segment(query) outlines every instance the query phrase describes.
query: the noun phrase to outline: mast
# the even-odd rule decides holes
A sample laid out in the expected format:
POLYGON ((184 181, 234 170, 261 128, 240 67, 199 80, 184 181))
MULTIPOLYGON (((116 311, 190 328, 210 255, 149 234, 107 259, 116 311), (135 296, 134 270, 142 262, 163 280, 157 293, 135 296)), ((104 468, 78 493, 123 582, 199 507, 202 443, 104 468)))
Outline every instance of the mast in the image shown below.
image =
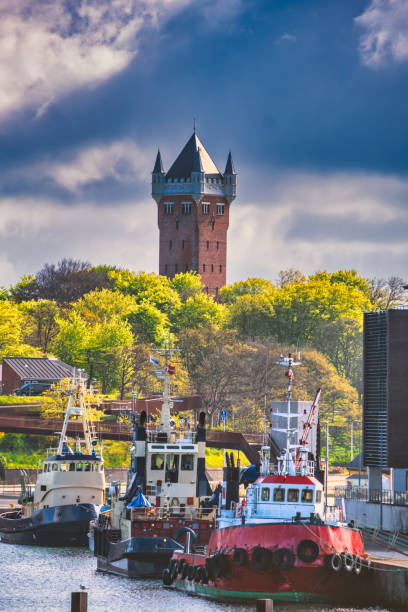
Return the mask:
POLYGON ((293 475, 297 472, 294 463, 294 459, 290 450, 298 446, 291 444, 290 436, 298 429, 290 427, 290 420, 291 416, 299 416, 296 414, 292 415, 291 410, 292 384, 292 380, 294 376, 292 368, 297 365, 300 365, 300 361, 294 361, 291 353, 289 353, 287 357, 280 356, 280 360, 275 363, 278 365, 282 365, 288 368, 285 375, 288 377, 287 394, 287 412, 275 413, 275 415, 285 417, 287 421, 285 429, 276 428, 275 431, 280 431, 286 433, 286 447, 280 459, 279 473, 293 475))

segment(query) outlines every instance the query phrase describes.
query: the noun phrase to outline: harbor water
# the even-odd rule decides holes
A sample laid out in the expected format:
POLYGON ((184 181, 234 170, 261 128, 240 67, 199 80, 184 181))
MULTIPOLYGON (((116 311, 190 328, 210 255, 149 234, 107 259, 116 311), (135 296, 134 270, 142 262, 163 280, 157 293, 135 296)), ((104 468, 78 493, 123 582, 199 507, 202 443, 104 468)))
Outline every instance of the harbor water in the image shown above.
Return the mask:
MULTIPOLYGON (((160 580, 132 580, 95 572, 96 560, 90 552, 78 549, 56 549, 0 544, 0 611, 19 612, 30 610, 30 612, 69 612, 71 592, 80 590, 80 585, 84 585, 88 591, 88 612, 127 612, 131 611, 156 612, 223 612, 227 611, 236 612, 254 610, 255 605, 235 605, 213 602, 176 592, 163 588, 160 580)), ((327 607, 282 605, 274 604, 275 612, 307 612, 311 611, 328 612, 353 612, 352 609, 331 608, 327 607)), ((388 612, 377 607, 377 611, 388 612)))

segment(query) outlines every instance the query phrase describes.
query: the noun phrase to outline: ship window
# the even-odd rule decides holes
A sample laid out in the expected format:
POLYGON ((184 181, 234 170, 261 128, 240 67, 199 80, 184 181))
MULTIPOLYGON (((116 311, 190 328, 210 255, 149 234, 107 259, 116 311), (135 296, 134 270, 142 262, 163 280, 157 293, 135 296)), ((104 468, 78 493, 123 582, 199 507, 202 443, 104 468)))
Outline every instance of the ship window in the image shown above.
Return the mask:
POLYGON ((288 489, 287 501, 290 502, 298 502, 299 500, 299 490, 297 489, 288 489))
POLYGON ((60 471, 68 471, 68 465, 66 464, 60 464, 60 471))
POLYGON ((151 469, 154 470, 162 470, 164 467, 164 454, 152 454, 151 459, 151 469))
POLYGON ((194 455, 192 454, 183 454, 181 457, 181 470, 192 471, 194 468, 194 455))
POLYGON ((98 471, 98 467, 99 467, 97 463, 93 463, 95 464, 92 464, 93 468, 93 471, 98 471))
POLYGON ((76 466, 76 471, 83 471, 83 464, 81 463, 77 463, 76 466))
POLYGON ((309 489, 303 489, 302 492, 301 501, 304 503, 312 503, 313 501, 313 490, 309 489))
POLYGON ((165 482, 176 483, 178 482, 178 472, 179 454, 167 454, 166 461, 166 465, 165 482))
POLYGON ((270 499, 270 491, 269 487, 265 488, 262 488, 261 497, 261 501, 269 501, 270 499))
POLYGON ((46 472, 48 471, 48 465, 50 464, 44 463, 44 466, 43 471, 46 472))
POLYGON ((321 490, 317 490, 316 493, 316 503, 320 503, 321 501, 322 494, 321 490))
POLYGON ((273 501, 276 502, 283 502, 285 497, 285 490, 282 488, 275 488, 274 491, 273 501))
POLYGON ((70 463, 69 470, 70 471, 75 471, 75 463, 70 463))
POLYGON ((55 463, 53 463, 52 466, 52 471, 58 471, 58 465, 55 463))
POLYGON ((88 472, 91 471, 91 465, 90 463, 86 463, 85 466, 85 467, 84 471, 88 472))

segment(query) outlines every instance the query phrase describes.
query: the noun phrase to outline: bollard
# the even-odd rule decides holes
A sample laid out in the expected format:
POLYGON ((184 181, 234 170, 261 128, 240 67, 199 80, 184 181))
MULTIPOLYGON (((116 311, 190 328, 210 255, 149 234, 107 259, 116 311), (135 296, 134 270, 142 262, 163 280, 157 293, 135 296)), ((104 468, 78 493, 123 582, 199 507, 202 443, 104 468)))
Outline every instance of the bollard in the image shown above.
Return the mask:
POLYGON ((87 612, 88 594, 86 591, 81 591, 77 592, 71 592, 71 612, 87 612))
POLYGON ((269 599, 258 599, 256 603, 256 612, 273 612, 273 600, 269 599))

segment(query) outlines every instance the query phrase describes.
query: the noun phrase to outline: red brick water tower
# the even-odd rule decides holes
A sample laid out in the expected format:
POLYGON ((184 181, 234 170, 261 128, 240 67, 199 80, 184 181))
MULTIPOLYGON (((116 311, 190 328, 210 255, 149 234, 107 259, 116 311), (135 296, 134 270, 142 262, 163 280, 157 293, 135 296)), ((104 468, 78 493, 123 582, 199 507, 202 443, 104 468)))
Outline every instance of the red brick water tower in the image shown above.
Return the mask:
POLYGON ((178 273, 193 270, 199 273, 209 294, 217 295, 220 288, 226 284, 227 231, 229 224, 229 211, 231 202, 235 199, 237 177, 230 152, 223 175, 218 169, 195 132, 194 132, 167 173, 164 171, 160 151, 158 152, 152 175, 152 196, 158 205, 158 222, 160 233, 159 273, 171 277, 178 273))

